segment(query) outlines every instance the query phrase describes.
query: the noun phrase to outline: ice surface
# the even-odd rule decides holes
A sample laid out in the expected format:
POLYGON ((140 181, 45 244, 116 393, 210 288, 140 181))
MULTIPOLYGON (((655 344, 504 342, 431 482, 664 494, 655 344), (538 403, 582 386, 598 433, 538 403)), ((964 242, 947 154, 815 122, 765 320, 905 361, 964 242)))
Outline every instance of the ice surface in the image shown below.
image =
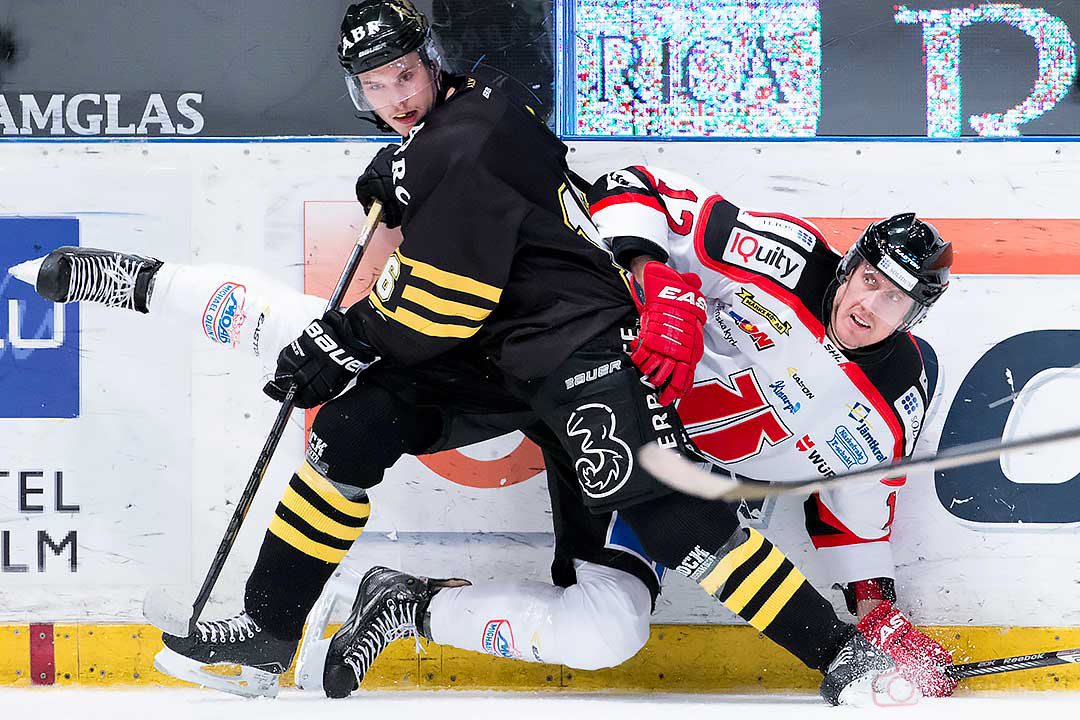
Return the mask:
POLYGON ((973 717, 986 720, 1050 712, 1061 718, 1080 715, 1080 694, 1060 693, 994 694, 925 700, 909 707, 830 708, 814 695, 762 695, 592 694, 551 692, 535 693, 488 693, 452 691, 359 693, 345 701, 330 701, 316 694, 286 689, 276 700, 247 700, 203 690, 187 689, 99 690, 52 688, 4 688, 0 690, 0 716, 19 720, 77 718, 81 720, 211 720, 340 720, 429 717, 444 720, 490 720, 613 719, 634 720, 746 718, 750 720, 785 720, 797 714, 800 720, 878 718, 883 710, 897 713, 898 720, 973 717))

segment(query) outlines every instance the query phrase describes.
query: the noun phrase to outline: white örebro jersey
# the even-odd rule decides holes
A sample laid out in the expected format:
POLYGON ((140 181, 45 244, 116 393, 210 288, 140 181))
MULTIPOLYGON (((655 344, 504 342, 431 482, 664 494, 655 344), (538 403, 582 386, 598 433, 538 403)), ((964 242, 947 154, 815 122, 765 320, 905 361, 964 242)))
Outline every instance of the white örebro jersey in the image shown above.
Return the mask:
MULTIPOLYGON (((602 238, 621 261, 645 251, 665 257, 677 271, 698 273, 709 307, 704 356, 696 370, 694 388, 677 405, 679 416, 699 450, 720 468, 757 481, 793 481, 881 464, 911 453, 927 408, 926 378, 919 350, 910 334, 898 333, 874 348, 845 354, 826 337, 822 317, 840 258, 810 222, 783 214, 745 211, 683 176, 659 168, 634 166, 606 174, 589 191, 590 212, 602 238)), ((828 557, 838 583, 895 575, 889 542, 897 492, 904 480, 889 480, 815 494, 806 503, 807 530, 815 546, 828 557)))

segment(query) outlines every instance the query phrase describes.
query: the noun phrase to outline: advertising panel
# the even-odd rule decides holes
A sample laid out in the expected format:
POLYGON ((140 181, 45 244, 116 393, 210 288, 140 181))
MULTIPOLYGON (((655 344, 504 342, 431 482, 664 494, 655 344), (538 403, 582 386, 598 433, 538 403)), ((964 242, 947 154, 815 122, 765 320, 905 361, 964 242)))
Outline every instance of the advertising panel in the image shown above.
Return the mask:
POLYGON ((1077 86, 1076 42, 1080 28, 1080 6, 1068 0, 1027 0, 1009 3, 926 0, 897 3, 889 0, 569 0, 564 5, 560 82, 566 94, 560 106, 561 132, 580 137, 639 136, 794 137, 845 136, 1007 137, 1023 135, 1073 135, 1080 129, 1080 106, 1075 101, 1077 86))

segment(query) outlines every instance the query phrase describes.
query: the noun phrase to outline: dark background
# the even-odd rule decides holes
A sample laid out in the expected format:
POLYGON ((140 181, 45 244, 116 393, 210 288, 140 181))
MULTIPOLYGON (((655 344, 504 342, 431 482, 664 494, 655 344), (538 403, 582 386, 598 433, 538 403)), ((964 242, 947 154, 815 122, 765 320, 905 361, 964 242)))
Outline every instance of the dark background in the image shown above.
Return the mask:
MULTIPOLYGON (((173 97, 182 92, 203 92, 200 110, 206 120, 203 136, 284 135, 355 135, 378 134, 371 124, 358 120, 348 97, 336 53, 340 23, 348 2, 339 0, 0 0, 0 87, 18 123, 21 117, 17 94, 37 92, 43 109, 51 93, 123 93, 121 124, 139 121, 148 93, 157 91, 173 97)), ((415 4, 431 18, 447 54, 460 70, 475 68, 478 74, 494 77, 494 67, 511 72, 516 79, 498 83, 529 99, 533 107, 549 113, 552 106, 553 63, 550 0, 422 0, 415 4)))
MULTIPOLYGON (((49 0, 0 0, 0 89, 17 121, 21 118, 17 94, 35 92, 43 108, 50 93, 123 93, 120 123, 138 122, 150 91, 173 97, 182 92, 203 92, 204 136, 345 135, 377 134, 371 125, 358 119, 347 96, 335 55, 340 18, 347 3, 341 0, 49 0)), ((893 18, 895 0, 820 0, 822 35, 822 107, 818 135, 926 135, 925 68, 923 64, 921 25, 898 25, 893 18)), ((552 111, 555 62, 553 0, 422 0, 416 4, 431 17, 446 50, 460 71, 473 69, 515 93, 548 115, 552 111)), ((1001 111, 1020 102, 1034 84, 1037 57, 1030 37, 1009 26, 983 24, 964 29, 962 36, 962 133, 973 135, 965 117, 980 112, 1001 111)), ((1072 92, 1042 117, 1020 127, 1023 135, 1080 135, 1080 92, 1075 83, 1072 92)), ((1080 0, 1021 0, 1022 5, 1042 8, 1068 22, 1075 42, 1080 39, 1080 0)), ((905 0, 914 9, 964 7, 972 0, 905 0)))

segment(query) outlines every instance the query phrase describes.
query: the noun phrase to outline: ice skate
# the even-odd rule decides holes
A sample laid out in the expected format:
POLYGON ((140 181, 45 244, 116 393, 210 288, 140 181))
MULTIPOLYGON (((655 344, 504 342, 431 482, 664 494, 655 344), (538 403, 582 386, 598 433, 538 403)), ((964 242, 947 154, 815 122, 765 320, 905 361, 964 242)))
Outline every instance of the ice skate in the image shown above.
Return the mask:
POLYGON ((198 621, 194 634, 184 637, 163 634, 164 648, 155 657, 155 667, 161 672, 177 678, 230 693, 248 697, 273 697, 277 694, 279 676, 288 669, 296 648, 296 641, 278 639, 262 628, 244 611, 233 617, 217 621, 198 621))
POLYGON ((66 246, 56 249, 45 256, 16 265, 9 270, 11 275, 34 286, 40 296, 58 303, 79 302, 96 302, 109 306, 147 313, 153 288, 153 279, 162 262, 157 259, 113 251, 66 246))
POLYGON ((369 570, 362 579, 349 617, 329 643, 323 671, 323 689, 327 696, 333 698, 344 698, 357 689, 374 661, 390 642, 396 639, 421 636, 430 639, 425 616, 431 599, 440 589, 468 585, 468 581, 457 579, 436 580, 413 576, 378 565, 369 570))
MULTIPOLYGON (((876 648, 860 634, 855 633, 842 647, 828 667, 820 688, 821 696, 832 705, 843 705, 862 706, 871 704, 877 696, 885 698, 888 691, 887 684, 898 679, 894 662, 887 655, 876 648)), ((912 697, 918 699, 918 690, 911 686, 912 697)), ((898 703, 883 700, 884 704, 892 705, 898 703)))

